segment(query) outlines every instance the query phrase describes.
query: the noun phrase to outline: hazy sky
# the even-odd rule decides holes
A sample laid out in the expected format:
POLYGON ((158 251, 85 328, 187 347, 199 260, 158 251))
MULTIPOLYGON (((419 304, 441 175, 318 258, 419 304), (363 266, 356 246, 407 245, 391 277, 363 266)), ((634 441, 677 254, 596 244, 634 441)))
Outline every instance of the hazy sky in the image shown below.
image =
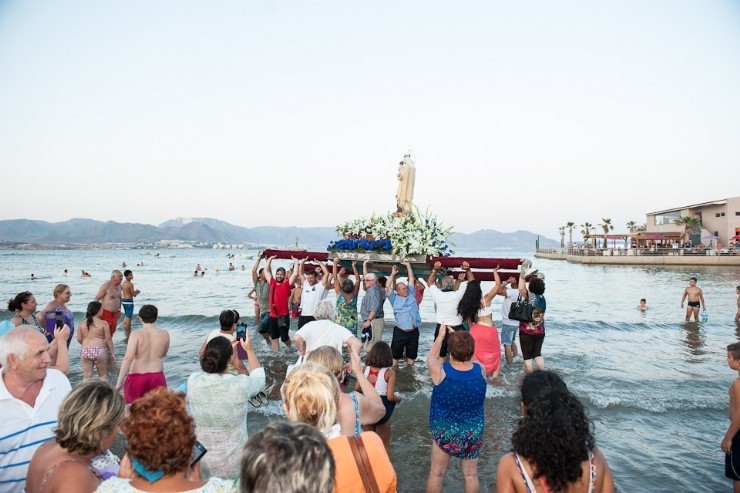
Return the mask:
POLYGON ((408 148, 415 151, 417 167, 415 203, 463 233, 488 228, 506 232, 524 228, 556 239, 558 227, 569 221, 598 223, 607 216, 621 233, 630 219, 643 223, 647 212, 740 195, 740 2, 734 0, 530 1, 166 1, 0 1, 0 160, 5 178, 0 219, 30 218, 57 222, 76 217, 156 224, 175 217, 213 217, 243 226, 333 226, 345 220, 395 209, 396 165, 408 148))

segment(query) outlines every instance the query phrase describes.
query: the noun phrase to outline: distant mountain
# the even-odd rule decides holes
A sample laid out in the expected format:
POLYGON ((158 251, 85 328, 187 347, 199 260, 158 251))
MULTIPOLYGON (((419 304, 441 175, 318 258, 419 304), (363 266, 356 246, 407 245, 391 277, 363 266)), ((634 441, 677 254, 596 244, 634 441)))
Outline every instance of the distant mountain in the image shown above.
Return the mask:
MULTIPOLYGON (((207 218, 179 218, 167 221, 158 226, 134 223, 103 222, 87 219, 77 218, 57 223, 24 219, 0 221, 0 242, 12 243, 59 244, 151 243, 155 243, 161 240, 169 240, 208 243, 249 243, 258 245, 287 246, 297 244, 307 248, 323 250, 329 242, 337 237, 334 227, 272 227, 268 226, 248 228, 233 225, 223 221, 207 218)), ((510 248, 522 250, 534 249, 537 235, 526 231, 517 231, 513 233, 504 233, 493 230, 481 230, 471 234, 454 233, 449 237, 456 249, 475 249, 510 248)), ((540 236, 540 247, 557 247, 559 242, 540 236)))
POLYGON ((520 250, 524 250, 535 249, 538 236, 539 236, 541 248, 555 248, 559 247, 559 242, 531 232, 521 230, 511 233, 503 233, 495 230, 485 229, 470 234, 460 233, 454 233, 450 235, 449 241, 455 245, 454 249, 483 250, 501 248, 510 248, 520 250))

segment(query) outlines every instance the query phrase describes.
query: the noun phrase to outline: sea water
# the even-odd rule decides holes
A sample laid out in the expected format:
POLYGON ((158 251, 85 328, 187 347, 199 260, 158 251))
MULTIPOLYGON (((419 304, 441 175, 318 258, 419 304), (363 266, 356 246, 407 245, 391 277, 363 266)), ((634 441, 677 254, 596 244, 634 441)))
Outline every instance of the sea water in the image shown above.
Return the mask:
MULTIPOLYGON (((592 266, 534 258, 532 252, 494 251, 486 252, 458 252, 458 256, 528 257, 546 275, 547 331, 543 352, 547 368, 557 371, 589 410, 598 445, 608 459, 620 492, 700 492, 729 491, 732 483, 723 477, 724 454, 718 447, 728 425, 728 388, 736 375, 727 367, 725 346, 739 339, 740 331, 734 322, 739 268, 705 267, 592 266), (711 317, 706 322, 686 323, 679 301, 691 275, 698 277, 711 317), (641 297, 647 299, 649 309, 642 313, 636 308, 641 297)), ((217 327, 220 310, 236 309, 253 325, 253 303, 245 296, 252 285, 251 269, 256 251, 236 250, 168 249, 152 251, 132 250, 0 251, 1 291, 6 300, 25 289, 35 293, 40 309, 51 300, 55 284, 69 283, 73 294, 69 305, 78 324, 97 290, 124 261, 134 273, 134 283, 141 293, 135 300, 136 309, 149 302, 159 307, 158 325, 171 331, 171 349, 165 360, 165 372, 170 387, 184 383, 190 373, 199 370, 197 351, 208 332, 217 327), (207 270, 204 277, 192 277, 197 263, 207 270), (83 269, 93 274, 91 278, 80 277, 83 269), (238 270, 227 271, 230 261, 238 270), (31 272, 39 279, 31 282, 31 272)), ((404 399, 393 414, 391 453, 401 492, 424 491, 431 444, 428 421, 431 384, 425 362, 435 328, 432 302, 426 297, 421 305, 422 319, 419 358, 415 367, 400 367, 396 387, 404 399)), ((510 438, 519 417, 519 385, 524 374, 520 357, 511 365, 503 365, 498 382, 487 389, 485 446, 478 463, 482 491, 494 491, 497 460, 510 449, 510 438)), ((267 372, 270 405, 250 410, 248 426, 252 433, 272 419, 283 419, 279 390, 287 365, 296 359, 295 349, 273 355, 251 328, 256 353, 267 372)), ((457 460, 452 461, 445 482, 444 491, 462 491, 462 477, 457 460)), ((72 342, 70 379, 74 385, 81 380, 78 342, 72 342)), ((116 358, 120 363, 125 352, 120 326, 114 337, 116 358)), ((386 342, 392 334, 392 311, 386 303, 386 342)), ((500 328, 500 296, 493 299, 495 324, 500 328)), ((115 383, 119 366, 115 363, 108 380, 115 383)), ((0 319, 11 316, 5 310, 0 319)), ((134 330, 140 326, 135 316, 134 330)))

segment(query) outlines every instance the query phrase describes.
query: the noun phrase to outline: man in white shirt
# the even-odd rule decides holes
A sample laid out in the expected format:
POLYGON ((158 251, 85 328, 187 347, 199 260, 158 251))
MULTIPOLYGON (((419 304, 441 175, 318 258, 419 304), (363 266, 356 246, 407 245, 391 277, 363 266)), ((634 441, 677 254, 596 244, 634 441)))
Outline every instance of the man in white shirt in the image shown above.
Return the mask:
POLYGON ((512 277, 503 282, 498 294, 505 297, 502 306, 502 317, 501 340, 504 345, 506 362, 510 364, 518 352, 515 341, 516 335, 519 329, 519 321, 515 320, 510 320, 508 316, 512 305, 518 298, 520 294, 519 290, 516 288, 517 282, 516 278, 512 277))
MULTIPOLYGON (((436 327, 434 336, 435 340, 442 324, 452 328, 456 331, 465 330, 463 323, 462 317, 458 312, 458 305, 467 287, 467 282, 473 280, 473 275, 467 262, 463 262, 462 267, 466 276, 466 280, 462 282, 456 282, 452 276, 446 275, 441 279, 440 288, 436 284, 436 279, 437 275, 442 268, 441 262, 437 261, 434 265, 431 273, 427 281, 429 287, 428 291, 435 304, 436 314, 436 327)), ((439 355, 443 358, 447 356, 447 351, 446 334, 445 339, 442 344, 439 355)))
POLYGON ((314 314, 315 320, 307 323, 294 333, 294 342, 298 350, 300 356, 307 356, 312 351, 321 346, 331 346, 335 348, 341 353, 344 346, 352 346, 359 356, 362 345, 359 339, 343 326, 333 322, 334 316, 334 308, 332 303, 327 301, 321 301, 316 307, 314 314))
POLYGON ((315 320, 315 310, 319 302, 324 300, 328 293, 326 289, 328 284, 329 278, 328 269, 324 263, 314 259, 321 269, 323 275, 320 282, 316 270, 314 270, 304 273, 304 264, 307 258, 299 260, 298 269, 299 275, 302 280, 301 309, 298 321, 298 329, 301 329, 307 323, 315 320))
MULTIPOLYGON (((24 490, 29 462, 40 445, 54 438, 54 429, 57 423, 59 409, 63 400, 71 390, 71 385, 63 372, 49 366, 51 359, 48 351, 49 347, 46 337, 31 326, 20 326, 11 330, 0 338, 0 363, 3 367, 0 380, 0 445, 0 491, 8 493, 20 493, 24 490)), ((55 331, 55 337, 62 341, 67 339, 70 329, 66 326, 55 331)), ((57 356, 59 367, 67 365, 66 349, 57 356)))

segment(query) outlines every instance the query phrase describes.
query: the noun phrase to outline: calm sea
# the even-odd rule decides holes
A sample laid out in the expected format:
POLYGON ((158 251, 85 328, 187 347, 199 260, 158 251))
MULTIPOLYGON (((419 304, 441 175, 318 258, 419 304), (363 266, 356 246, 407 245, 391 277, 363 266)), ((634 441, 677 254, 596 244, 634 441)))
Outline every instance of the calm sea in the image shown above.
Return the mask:
MULTIPOLYGON (((734 322, 736 286, 740 284, 740 268, 586 266, 534 259, 532 252, 495 251, 458 253, 465 256, 528 257, 546 274, 547 334, 543 349, 547 367, 560 373, 570 388, 590 410, 598 443, 612 467, 620 492, 710 492, 729 491, 732 483, 723 477, 724 455, 718 446, 727 427, 728 389, 735 376, 726 363, 725 345, 738 340, 740 333, 734 322), (708 305, 709 320, 702 323, 685 323, 679 299, 691 275, 697 275, 708 305), (635 309, 640 298, 647 298, 650 309, 644 314, 635 309)), ((222 308, 237 309, 251 323, 254 309, 246 294, 251 285, 252 251, 238 250, 168 250, 0 251, 2 294, 6 300, 25 289, 34 292, 41 307, 49 301, 56 283, 69 283, 74 294, 69 305, 79 322, 98 287, 124 260, 134 272, 136 287, 142 291, 136 301, 137 308, 147 302, 159 306, 159 325, 172 333, 171 351, 164 364, 170 386, 182 384, 190 373, 199 369, 197 350, 208 332, 218 326, 217 317, 222 308), (196 262, 208 270, 204 278, 192 278, 196 262), (82 268, 94 277, 80 278, 82 268), (227 271, 230 260, 238 270, 227 271), (31 272, 39 278, 31 282, 31 272)), ((400 369, 397 386, 404 398, 393 416, 392 459, 398 474, 400 492, 424 491, 431 440, 427 425, 431 386, 424 359, 433 339, 433 306, 426 298, 421 306, 424 321, 418 366, 400 369)), ((524 372, 520 359, 510 366, 504 366, 498 384, 489 388, 486 409, 486 446, 478 464, 482 491, 495 491, 496 462, 508 449, 519 414, 518 387, 524 372)), ((258 430, 267 420, 282 416, 278 391, 287 364, 296 358, 291 350, 273 356, 259 338, 254 338, 258 356, 267 370, 272 403, 250 413, 249 430, 258 430)), ((445 491, 462 491, 462 475, 454 461, 445 482, 445 491)), ((81 381, 77 342, 72 343, 72 384, 81 381)), ((114 338, 119 362, 125 351, 120 330, 114 338)), ((385 340, 391 335, 389 316, 385 340)), ((1 312, 1 320, 10 317, 7 311, 1 312)), ((493 301, 500 308, 500 297, 493 301)))

